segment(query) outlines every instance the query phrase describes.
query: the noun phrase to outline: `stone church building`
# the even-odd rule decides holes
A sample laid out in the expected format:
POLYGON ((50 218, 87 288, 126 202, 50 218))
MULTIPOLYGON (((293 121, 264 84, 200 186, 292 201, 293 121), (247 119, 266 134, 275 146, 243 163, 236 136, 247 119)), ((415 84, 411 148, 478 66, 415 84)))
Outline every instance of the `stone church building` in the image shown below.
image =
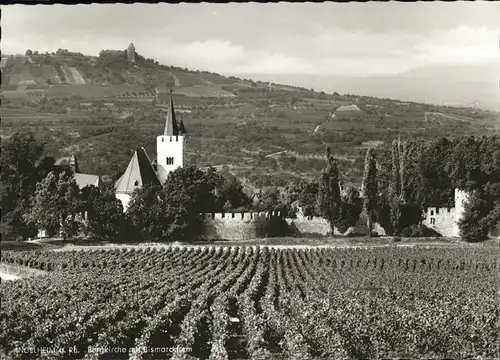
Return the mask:
POLYGON ((149 184, 164 184, 170 172, 184 165, 184 152, 186 129, 182 120, 178 123, 176 118, 171 89, 169 103, 163 134, 159 135, 156 140, 157 149, 155 158, 151 160, 143 147, 137 148, 134 153, 123 175, 119 178, 115 184, 116 197, 121 201, 125 212, 134 190, 140 188, 144 185, 149 184))

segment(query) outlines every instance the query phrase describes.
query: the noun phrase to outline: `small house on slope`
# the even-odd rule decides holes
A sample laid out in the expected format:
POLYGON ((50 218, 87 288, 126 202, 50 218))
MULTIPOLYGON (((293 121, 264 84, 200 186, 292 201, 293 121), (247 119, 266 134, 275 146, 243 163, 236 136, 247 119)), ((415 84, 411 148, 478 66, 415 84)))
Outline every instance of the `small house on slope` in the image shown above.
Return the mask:
POLYGON ((332 116, 332 119, 336 120, 347 119, 361 119, 364 113, 363 112, 357 105, 353 104, 349 105, 341 106, 337 108, 332 116))

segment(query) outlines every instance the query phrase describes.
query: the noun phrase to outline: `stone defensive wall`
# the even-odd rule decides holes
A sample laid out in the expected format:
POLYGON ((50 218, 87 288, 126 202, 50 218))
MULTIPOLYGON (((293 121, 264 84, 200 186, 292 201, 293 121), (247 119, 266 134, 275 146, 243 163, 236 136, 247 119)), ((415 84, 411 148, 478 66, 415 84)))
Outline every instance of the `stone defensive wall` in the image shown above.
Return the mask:
POLYGON ((459 236, 459 230, 458 223, 459 219, 457 217, 455 208, 449 208, 445 207, 441 208, 429 207, 426 212, 425 218, 422 222, 425 226, 429 228, 434 230, 444 236, 459 236))
POLYGON ((256 238, 260 236, 258 228, 269 222, 272 218, 283 221, 283 217, 279 213, 265 212, 234 212, 230 213, 212 213, 204 214, 206 228, 204 236, 207 240, 243 240, 256 238))
MULTIPOLYGON (((295 218, 286 218, 278 212, 232 212, 230 213, 212 213, 202 214, 205 220, 206 228, 204 236, 208 240, 244 240, 262 237, 297 235, 310 235, 325 236, 330 233, 330 226, 327 220, 321 217, 306 217, 300 214, 295 218)), ((384 235, 384 231, 378 224, 374 224, 374 232, 384 235)), ((344 235, 336 229, 335 229, 335 235, 344 235)))

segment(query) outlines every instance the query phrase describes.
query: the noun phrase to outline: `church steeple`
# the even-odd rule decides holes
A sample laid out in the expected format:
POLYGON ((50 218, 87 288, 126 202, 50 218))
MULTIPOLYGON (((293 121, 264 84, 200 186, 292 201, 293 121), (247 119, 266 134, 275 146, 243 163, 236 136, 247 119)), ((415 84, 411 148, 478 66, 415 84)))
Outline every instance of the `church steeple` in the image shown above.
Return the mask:
MULTIPOLYGON (((184 135, 179 129, 179 125, 177 122, 173 101, 172 88, 170 91, 170 102, 167 113, 165 126, 163 134, 157 137, 157 158, 156 169, 158 178, 161 184, 164 184, 170 172, 184 165, 184 135)), ((181 127, 185 130, 184 126, 181 122, 181 127)))
POLYGON ((164 135, 167 136, 178 136, 179 134, 178 124, 177 124, 175 115, 175 111, 173 102, 172 89, 170 89, 170 104, 167 115, 166 120, 164 131, 164 135))

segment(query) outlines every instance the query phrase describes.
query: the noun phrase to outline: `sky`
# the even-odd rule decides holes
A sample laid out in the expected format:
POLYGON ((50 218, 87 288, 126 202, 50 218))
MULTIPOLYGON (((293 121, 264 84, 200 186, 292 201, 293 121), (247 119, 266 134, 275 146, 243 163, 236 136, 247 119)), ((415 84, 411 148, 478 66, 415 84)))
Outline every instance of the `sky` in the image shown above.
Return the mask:
POLYGON ((417 2, 413 3, 391 2, 372 3, 312 3, 146 4, 38 5, 34 6, 18 5, 2 6, 2 54, 23 53, 28 49, 52 52, 60 48, 96 56, 101 49, 124 49, 133 41, 138 53, 164 64, 228 74, 293 74, 331 76, 376 76, 395 75, 429 66, 500 64, 500 3, 488 2, 417 2))

